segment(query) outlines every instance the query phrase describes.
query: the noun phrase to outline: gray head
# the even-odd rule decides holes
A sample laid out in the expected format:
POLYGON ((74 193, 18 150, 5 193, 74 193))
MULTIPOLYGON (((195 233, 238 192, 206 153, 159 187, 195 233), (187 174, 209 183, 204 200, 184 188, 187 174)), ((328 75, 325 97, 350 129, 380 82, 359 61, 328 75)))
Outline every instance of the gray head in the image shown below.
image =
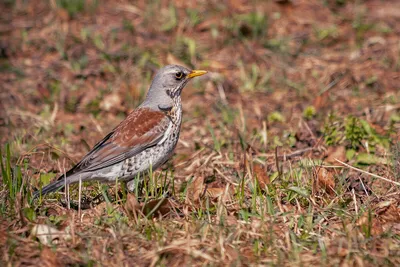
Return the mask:
POLYGON ((174 98, 179 97, 184 87, 190 79, 194 77, 203 75, 207 73, 207 71, 199 70, 190 70, 184 67, 177 65, 167 65, 159 70, 153 80, 148 92, 145 100, 141 106, 148 107, 156 110, 163 109, 167 109, 172 107, 174 98))

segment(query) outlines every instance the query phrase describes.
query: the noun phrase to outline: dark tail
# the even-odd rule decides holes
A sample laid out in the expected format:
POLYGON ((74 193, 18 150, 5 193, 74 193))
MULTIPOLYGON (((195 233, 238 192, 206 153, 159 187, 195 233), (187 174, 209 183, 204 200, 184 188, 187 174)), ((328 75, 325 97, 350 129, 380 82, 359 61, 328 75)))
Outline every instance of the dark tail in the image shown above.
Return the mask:
POLYGON ((35 200, 38 196, 47 194, 52 192, 57 191, 63 188, 64 188, 65 183, 64 176, 61 176, 60 178, 52 183, 49 184, 42 188, 42 190, 38 190, 33 193, 33 197, 35 200))

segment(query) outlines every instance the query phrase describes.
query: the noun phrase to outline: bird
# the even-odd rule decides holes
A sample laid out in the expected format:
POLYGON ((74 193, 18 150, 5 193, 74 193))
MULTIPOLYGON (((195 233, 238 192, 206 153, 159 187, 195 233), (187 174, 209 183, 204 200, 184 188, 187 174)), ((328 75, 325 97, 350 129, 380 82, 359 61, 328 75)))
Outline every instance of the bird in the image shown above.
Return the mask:
POLYGON ((128 183, 128 188, 133 188, 133 179, 146 173, 151 169, 155 170, 167 161, 172 155, 179 138, 182 120, 182 114, 181 91, 192 78, 206 74, 205 70, 190 70, 185 67, 177 65, 167 65, 159 70, 153 79, 144 101, 136 108, 117 126, 91 149, 74 167, 54 181, 33 193, 33 198, 60 190, 67 184, 90 181, 111 182, 120 181, 128 183))

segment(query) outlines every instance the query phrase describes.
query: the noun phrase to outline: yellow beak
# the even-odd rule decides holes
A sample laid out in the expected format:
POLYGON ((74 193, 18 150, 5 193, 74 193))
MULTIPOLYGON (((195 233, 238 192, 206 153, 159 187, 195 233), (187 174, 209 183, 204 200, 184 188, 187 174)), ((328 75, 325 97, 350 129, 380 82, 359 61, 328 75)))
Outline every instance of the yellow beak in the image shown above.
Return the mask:
POLYGON ((194 77, 203 75, 207 73, 207 71, 201 70, 192 70, 187 76, 188 78, 192 78, 194 77))

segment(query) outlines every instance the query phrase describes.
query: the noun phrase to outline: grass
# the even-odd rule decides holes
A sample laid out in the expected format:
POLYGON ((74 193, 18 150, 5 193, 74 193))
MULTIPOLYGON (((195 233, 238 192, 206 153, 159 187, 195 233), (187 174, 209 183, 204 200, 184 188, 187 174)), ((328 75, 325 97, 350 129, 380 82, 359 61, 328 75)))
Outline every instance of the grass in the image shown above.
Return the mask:
POLYGON ((371 1, 314 1, 292 4, 270 1, 256 3, 165 3, 159 0, 147 5, 144 1, 115 3, 100 1, 50 1, 51 4, 9 1, 4 7, 18 24, 3 34, 7 38, 0 50, 1 81, 5 89, 0 95, 0 102, 6 115, 0 117, 1 162, 0 197, 0 265, 54 265, 223 266, 260 265, 283 266, 373 266, 398 266, 400 259, 398 186, 390 180, 399 182, 399 94, 396 70, 398 59, 398 30, 392 10, 398 9, 395 1, 381 2, 378 10, 371 1), (184 113, 180 141, 172 159, 160 169, 136 181, 134 193, 128 193, 124 183, 102 184, 95 182, 70 186, 71 202, 67 203, 62 192, 47 195, 33 202, 31 195, 34 189, 46 184, 74 165, 99 140, 141 102, 156 70, 161 66, 175 63, 210 70, 209 74, 188 85, 182 94, 184 113), (37 238, 33 230, 37 225, 45 228, 50 242, 37 238), (62 235, 55 237, 47 233, 55 230, 62 235), (31 12, 32 8, 41 12, 40 18, 31 12))

